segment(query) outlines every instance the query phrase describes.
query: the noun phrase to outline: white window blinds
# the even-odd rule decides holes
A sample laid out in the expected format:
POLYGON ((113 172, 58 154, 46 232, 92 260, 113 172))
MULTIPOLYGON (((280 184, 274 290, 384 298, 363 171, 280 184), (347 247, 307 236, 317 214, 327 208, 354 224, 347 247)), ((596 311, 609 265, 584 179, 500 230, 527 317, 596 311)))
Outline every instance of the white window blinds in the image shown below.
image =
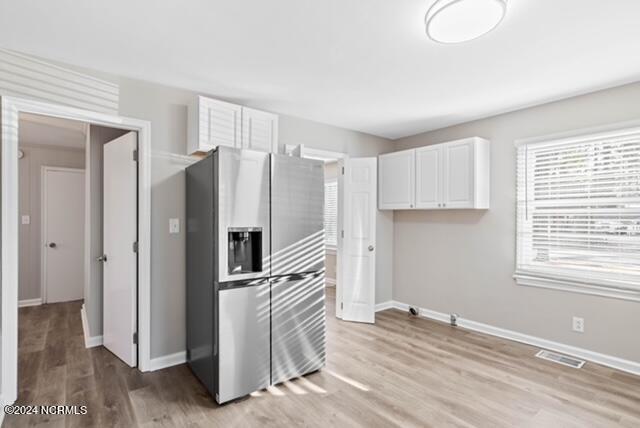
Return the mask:
POLYGON ((589 135, 574 138, 520 145, 517 154, 517 254, 516 280, 529 285, 564 284, 577 291, 606 295, 608 291, 615 290, 624 297, 638 298, 640 290, 640 128, 589 135))
POLYGON ((337 246, 337 189, 338 191, 337 181, 329 181, 325 183, 325 202, 324 215, 325 237, 325 245, 331 248, 337 246))

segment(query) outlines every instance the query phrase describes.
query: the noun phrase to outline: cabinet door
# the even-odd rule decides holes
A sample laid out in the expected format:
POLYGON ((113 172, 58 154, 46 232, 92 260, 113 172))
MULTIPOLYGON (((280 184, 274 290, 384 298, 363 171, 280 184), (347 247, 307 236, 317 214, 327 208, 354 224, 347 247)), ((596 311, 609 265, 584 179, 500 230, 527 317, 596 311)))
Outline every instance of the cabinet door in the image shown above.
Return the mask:
POLYGON ((442 204, 442 165, 443 149, 441 145, 435 145, 416 149, 416 196, 415 207, 421 209, 425 209, 440 208, 442 204))
POLYGON ((407 150, 383 155, 379 155, 379 175, 378 179, 379 209, 409 209, 414 208, 415 192, 415 150, 407 150))
POLYGON ((461 142, 448 143, 443 145, 444 154, 443 171, 444 173, 443 182, 444 193, 443 208, 474 208, 474 145, 473 141, 463 141, 461 142))
POLYGON ((242 109, 242 148, 260 151, 277 153, 278 135, 278 115, 244 107, 242 109))
POLYGON ((204 97, 199 97, 199 115, 198 119, 199 135, 199 151, 208 151, 213 149, 218 146, 225 146, 239 148, 241 143, 241 117, 242 107, 237 105, 204 97))

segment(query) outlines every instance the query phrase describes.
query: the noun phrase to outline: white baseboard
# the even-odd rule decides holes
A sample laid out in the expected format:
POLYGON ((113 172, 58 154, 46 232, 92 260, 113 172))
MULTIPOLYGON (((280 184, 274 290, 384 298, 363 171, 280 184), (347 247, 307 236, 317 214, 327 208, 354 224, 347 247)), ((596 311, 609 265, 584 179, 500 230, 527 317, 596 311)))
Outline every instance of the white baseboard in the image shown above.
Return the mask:
MULTIPOLYGON (((579 358, 636 375, 640 375, 640 362, 637 362, 576 347, 521 333, 458 317, 457 320, 458 327, 530 345, 541 348, 558 352, 579 358)), ((423 308, 419 309, 420 316, 442 322, 449 323, 451 315, 423 308)), ((405 311, 408 311, 409 305, 401 302, 393 301, 389 301, 376 305, 376 311, 393 308, 405 311)))
POLYGON ((328 287, 335 287, 336 285, 336 279, 332 278, 325 277, 325 285, 328 287))
POLYGON ((88 321, 86 315, 85 305, 83 304, 81 308, 81 315, 83 331, 84 335, 85 345, 86 348, 90 348, 100 346, 103 344, 103 336, 90 336, 88 321))
POLYGON ((18 308, 22 307, 37 306, 42 305, 42 299, 40 298, 36 298, 34 299, 30 299, 20 300, 18 303, 18 308))
POLYGON ((181 351, 176 353, 160 357, 152 358, 149 365, 149 371, 161 370, 162 369, 177 365, 182 364, 186 362, 186 351, 181 351))
POLYGON ((393 308, 395 308, 394 302, 392 301, 387 301, 385 302, 377 303, 375 306, 375 312, 377 312, 393 308))

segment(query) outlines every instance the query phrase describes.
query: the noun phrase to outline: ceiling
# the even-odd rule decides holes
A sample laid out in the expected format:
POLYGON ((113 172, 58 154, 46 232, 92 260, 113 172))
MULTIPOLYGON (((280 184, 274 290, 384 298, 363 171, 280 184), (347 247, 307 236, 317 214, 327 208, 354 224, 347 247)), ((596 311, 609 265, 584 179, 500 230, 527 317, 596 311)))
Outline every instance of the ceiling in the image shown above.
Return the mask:
POLYGON ((77 121, 38 115, 21 113, 19 119, 19 136, 21 145, 36 146, 41 146, 85 150, 86 139, 87 124, 77 121))
POLYGON ((640 24, 640 0, 510 0, 506 19, 493 33, 461 45, 440 45, 425 37, 423 16, 434 0, 191 0, 89 1, 63 0, 0 0, 0 46, 110 73, 191 89, 271 111, 302 117, 390 138, 397 138, 603 88, 640 80, 640 24))

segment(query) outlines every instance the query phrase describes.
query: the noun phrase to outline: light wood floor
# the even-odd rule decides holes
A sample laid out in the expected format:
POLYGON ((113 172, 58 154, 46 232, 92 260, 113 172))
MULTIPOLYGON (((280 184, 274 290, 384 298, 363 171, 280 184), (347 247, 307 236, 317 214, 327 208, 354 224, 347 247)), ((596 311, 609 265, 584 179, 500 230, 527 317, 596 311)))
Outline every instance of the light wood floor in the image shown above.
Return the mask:
POLYGON ((458 329, 391 310, 379 313, 375 326, 338 322, 334 316, 333 292, 328 292, 328 363, 326 369, 288 384, 275 387, 244 400, 220 407, 210 398, 185 365, 145 374, 129 368, 103 348, 84 349, 79 302, 20 309, 19 404, 49 404, 88 405, 87 416, 6 416, 4 426, 154 426, 282 427, 286 426, 339 427, 412 427, 422 426, 535 427, 640 426, 640 378, 589 363, 580 371, 533 358, 536 348, 458 329))

